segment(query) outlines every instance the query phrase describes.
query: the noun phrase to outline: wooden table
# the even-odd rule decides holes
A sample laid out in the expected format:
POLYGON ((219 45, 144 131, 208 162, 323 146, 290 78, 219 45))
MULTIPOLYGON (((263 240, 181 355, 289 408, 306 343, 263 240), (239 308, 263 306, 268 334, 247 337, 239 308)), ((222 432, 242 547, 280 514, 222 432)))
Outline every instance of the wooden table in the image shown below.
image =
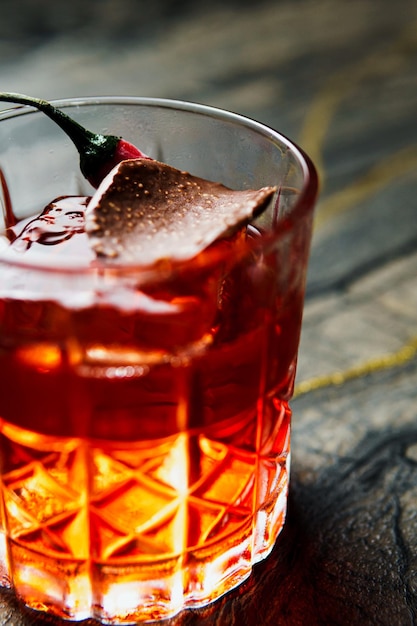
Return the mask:
MULTIPOLYGON (((151 27, 145 39, 130 38, 121 44, 103 19, 90 44, 85 30, 79 34, 77 48, 71 47, 71 33, 60 32, 30 54, 0 66, 0 82, 8 89, 51 98, 85 94, 151 95, 193 100, 235 110, 271 125, 298 141, 308 151, 319 169, 322 185, 311 258, 294 409, 292 478, 288 521, 271 557, 256 567, 250 580, 206 610, 187 612, 166 623, 170 626, 371 626, 408 626, 417 623, 417 16, 417 4, 410 0, 355 0, 348 2, 333 0, 244 3, 238 11, 226 3, 183 12, 181 19, 170 19, 163 29, 151 27)), ((6 592, 0 599, 0 622, 17 626, 63 623, 26 614, 6 592)))

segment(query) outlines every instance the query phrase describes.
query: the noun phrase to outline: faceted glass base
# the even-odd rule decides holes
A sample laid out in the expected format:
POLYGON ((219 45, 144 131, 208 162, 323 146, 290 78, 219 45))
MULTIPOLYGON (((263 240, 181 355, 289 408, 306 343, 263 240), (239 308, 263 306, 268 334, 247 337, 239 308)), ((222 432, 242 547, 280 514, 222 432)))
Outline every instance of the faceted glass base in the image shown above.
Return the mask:
POLYGON ((132 444, 97 446, 75 439, 60 439, 37 435, 5 423, 1 437, 2 449, 14 463, 3 475, 3 532, 1 536, 4 575, 3 585, 10 584, 27 606, 73 620, 94 617, 107 624, 129 624, 171 617, 185 608, 203 606, 235 587, 248 577, 254 563, 268 556, 284 523, 288 485, 290 411, 282 404, 273 429, 259 454, 246 443, 255 440, 256 419, 239 419, 239 436, 232 442, 210 439, 202 434, 181 434, 143 446, 132 444), (190 483, 190 449, 199 469, 190 483))

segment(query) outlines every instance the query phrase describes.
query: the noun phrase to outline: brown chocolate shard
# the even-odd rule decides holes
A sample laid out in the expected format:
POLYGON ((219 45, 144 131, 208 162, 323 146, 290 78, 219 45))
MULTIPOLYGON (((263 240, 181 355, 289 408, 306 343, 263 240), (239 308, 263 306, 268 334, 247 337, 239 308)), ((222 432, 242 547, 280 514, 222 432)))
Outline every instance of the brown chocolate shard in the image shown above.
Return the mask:
POLYGON ((276 187, 267 187, 257 190, 234 191, 220 184, 202 179, 157 161, 146 159, 135 159, 121 162, 102 183, 90 202, 86 214, 86 228, 91 244, 97 255, 116 259, 121 262, 149 265, 164 259, 183 260, 192 258, 216 240, 232 233, 264 209, 275 191, 276 187))

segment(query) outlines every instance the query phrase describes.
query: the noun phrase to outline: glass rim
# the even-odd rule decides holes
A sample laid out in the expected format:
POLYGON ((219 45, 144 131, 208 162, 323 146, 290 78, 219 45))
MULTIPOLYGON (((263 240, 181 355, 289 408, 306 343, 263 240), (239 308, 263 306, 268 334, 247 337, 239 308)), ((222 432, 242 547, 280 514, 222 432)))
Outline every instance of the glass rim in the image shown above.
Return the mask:
MULTIPOLYGON (((245 115, 210 105, 174 99, 155 97, 123 96, 111 95, 113 96, 96 96, 74 97, 50 100, 51 104, 59 108, 75 108, 85 106, 116 105, 130 105, 156 107, 186 112, 191 112, 223 121, 232 122, 249 129, 264 137, 273 143, 286 146, 296 158, 301 167, 304 178, 300 194, 290 212, 280 223, 279 231, 261 236, 257 242, 247 246, 246 251, 252 250, 254 247, 264 249, 295 227, 298 222, 312 213, 318 193, 319 184, 317 171, 311 159, 299 145, 277 130, 245 115)), ((148 267, 133 263, 101 263, 91 266, 81 265, 50 267, 34 260, 26 261, 4 256, 0 253, 0 263, 41 272, 66 274, 70 275, 96 273, 99 266, 106 274, 121 274, 140 271, 145 276, 160 276, 162 267, 168 274, 192 263, 195 258, 183 261, 170 260, 148 267)), ((16 104, 0 110, 0 123, 4 120, 27 115, 44 115, 39 111, 29 105, 16 104)), ((209 247, 201 252, 202 258, 198 264, 200 268, 209 266, 231 253, 214 248, 214 255, 209 247)))

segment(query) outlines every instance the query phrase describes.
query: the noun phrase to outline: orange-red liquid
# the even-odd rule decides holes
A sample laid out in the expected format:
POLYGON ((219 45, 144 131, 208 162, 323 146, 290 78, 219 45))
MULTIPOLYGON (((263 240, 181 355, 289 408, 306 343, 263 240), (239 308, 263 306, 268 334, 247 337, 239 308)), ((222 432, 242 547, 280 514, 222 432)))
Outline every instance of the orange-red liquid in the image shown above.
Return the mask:
POLYGON ((92 615, 106 623, 131 623, 170 616, 185 607, 206 604, 248 577, 253 564, 269 553, 284 521, 287 495, 290 413, 287 403, 292 391, 302 307, 301 287, 284 295, 275 279, 277 258, 272 254, 266 258, 253 254, 230 273, 202 281, 191 276, 178 286, 147 293, 177 307, 170 312, 126 311, 115 305, 102 303, 74 310, 51 300, 0 299, 0 389, 3 557, 4 577, 29 606, 77 620, 92 615))

